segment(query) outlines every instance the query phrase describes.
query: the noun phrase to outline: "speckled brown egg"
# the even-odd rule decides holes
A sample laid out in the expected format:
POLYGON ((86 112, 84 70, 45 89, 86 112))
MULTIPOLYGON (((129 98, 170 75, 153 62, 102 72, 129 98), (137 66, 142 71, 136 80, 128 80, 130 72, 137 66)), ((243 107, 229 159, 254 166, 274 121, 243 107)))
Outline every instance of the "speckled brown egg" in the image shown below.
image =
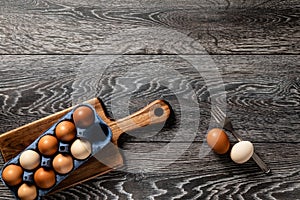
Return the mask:
POLYGON ((95 119, 94 113, 92 109, 90 107, 86 106, 78 106, 73 113, 73 119, 75 124, 80 128, 86 128, 93 124, 95 119))
POLYGON ((69 142, 73 140, 75 138, 76 134, 76 128, 74 124, 70 121, 65 120, 65 121, 60 122, 56 127, 55 129, 55 133, 58 139, 64 142, 69 142))
POLYGON ((73 159, 70 155, 64 154, 58 154, 53 160, 52 164, 55 171, 61 174, 66 174, 70 172, 73 168, 73 159))
POLYGON ((34 181, 36 185, 40 188, 45 189, 51 188, 56 182, 55 173, 53 170, 43 168, 39 168, 34 174, 34 181))
POLYGON ((51 156, 57 152, 58 148, 58 141, 55 136, 49 135, 45 135, 39 140, 38 144, 38 148, 41 153, 42 154, 46 156, 51 156))
POLYGON ((32 200, 36 199, 37 195, 37 189, 35 185, 30 185, 26 183, 23 183, 19 188, 17 192, 18 196, 21 200, 32 200))
POLYGON ((208 145, 217 153, 220 154, 224 154, 228 151, 230 147, 230 143, 227 135, 223 130, 218 128, 213 128, 215 129, 211 129, 207 134, 207 137, 206 137, 208 145))
POLYGON ((13 164, 9 164, 11 165, 6 166, 2 172, 2 178, 5 182, 7 184, 11 186, 15 186, 21 183, 22 181, 23 170, 20 166, 13 164))

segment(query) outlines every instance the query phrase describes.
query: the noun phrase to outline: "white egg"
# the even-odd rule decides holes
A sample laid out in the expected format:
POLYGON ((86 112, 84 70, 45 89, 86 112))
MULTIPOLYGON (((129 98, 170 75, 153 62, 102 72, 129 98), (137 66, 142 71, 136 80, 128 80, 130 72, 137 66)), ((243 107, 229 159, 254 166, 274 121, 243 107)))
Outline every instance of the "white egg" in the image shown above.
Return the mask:
POLYGON ((254 150, 253 144, 251 142, 247 141, 241 141, 237 143, 232 147, 230 155, 232 160, 236 163, 241 164, 246 162, 252 157, 254 150))
POLYGON ((22 153, 21 154, 19 160, 20 164, 24 169, 29 170, 35 169, 40 163, 40 156, 36 151, 32 150, 27 150, 22 153))
POLYGON ((78 139, 74 141, 71 146, 71 154, 77 159, 81 160, 86 159, 90 155, 92 150, 91 149, 91 144, 88 140, 84 139, 78 139))

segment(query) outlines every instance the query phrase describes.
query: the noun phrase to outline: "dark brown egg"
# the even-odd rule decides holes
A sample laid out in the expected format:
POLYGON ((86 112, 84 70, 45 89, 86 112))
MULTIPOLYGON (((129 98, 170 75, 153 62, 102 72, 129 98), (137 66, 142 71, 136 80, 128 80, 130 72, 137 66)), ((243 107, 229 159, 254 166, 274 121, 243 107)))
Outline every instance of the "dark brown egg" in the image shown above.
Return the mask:
POLYGON ((23 170, 20 166, 13 164, 11 164, 4 168, 4 169, 2 173, 2 177, 6 184, 11 185, 9 186, 14 186, 20 184, 22 181, 23 170))
POLYGON ((52 164, 55 171, 61 174, 66 174, 70 172, 73 168, 73 159, 70 155, 64 154, 66 155, 60 154, 59 154, 53 159, 53 163, 52 164))
POLYGON ((38 148, 42 155, 50 156, 56 153, 58 149, 58 141, 55 136, 49 135, 45 135, 39 140, 38 144, 38 148))
POLYGON ((51 188, 56 183, 55 172, 53 170, 49 170, 44 168, 39 168, 34 174, 34 181, 39 188, 46 189, 51 188))
POLYGON ((95 119, 93 110, 90 107, 86 106, 78 106, 73 113, 73 119, 75 124, 80 128, 86 128, 93 124, 95 119))
POLYGON ((218 128, 214 128, 209 131, 207 135, 207 142, 210 147, 217 153, 220 154, 224 154, 228 151, 230 147, 230 143, 228 138, 226 134, 223 130, 218 128))
POLYGON ((60 122, 56 127, 55 129, 55 133, 58 139, 65 142, 69 142, 75 138, 76 134, 76 128, 74 124, 74 123, 65 120, 65 121, 60 122))

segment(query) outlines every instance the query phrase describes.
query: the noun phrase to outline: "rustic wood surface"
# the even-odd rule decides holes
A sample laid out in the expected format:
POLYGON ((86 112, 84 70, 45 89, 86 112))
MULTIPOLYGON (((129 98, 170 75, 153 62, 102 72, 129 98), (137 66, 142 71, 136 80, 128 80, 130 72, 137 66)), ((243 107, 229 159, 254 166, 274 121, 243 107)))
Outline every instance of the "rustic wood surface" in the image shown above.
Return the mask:
MULTIPOLYGON (((164 99, 172 106, 173 112, 169 121, 163 126, 153 126, 130 132, 120 138, 119 143, 126 164, 123 168, 45 197, 44 199, 289 199, 300 199, 300 157, 299 141, 300 118, 299 17, 299 2, 295 0, 286 1, 272 0, 265 1, 253 0, 249 1, 217 0, 208 1, 190 0, 185 1, 131 0, 120 1, 72 0, 38 0, 6 1, 0 0, 0 134, 67 108, 78 102, 98 96, 102 99, 111 118, 119 119, 142 108, 153 100, 164 99), (208 129, 218 125, 211 119, 210 107, 213 100, 220 105, 226 104, 227 113, 233 121, 234 126, 246 140, 252 141, 258 153, 272 169, 272 174, 267 176, 262 173, 252 160, 242 165, 233 164, 228 155, 221 156, 205 151, 205 135, 208 129), (162 150, 170 143, 168 158, 162 150)), ((4 185, 0 183, 0 200, 15 198, 4 185)), ((235 139, 229 134, 230 141, 234 145, 235 139)), ((0 168, 5 163, 0 157, 0 168)))

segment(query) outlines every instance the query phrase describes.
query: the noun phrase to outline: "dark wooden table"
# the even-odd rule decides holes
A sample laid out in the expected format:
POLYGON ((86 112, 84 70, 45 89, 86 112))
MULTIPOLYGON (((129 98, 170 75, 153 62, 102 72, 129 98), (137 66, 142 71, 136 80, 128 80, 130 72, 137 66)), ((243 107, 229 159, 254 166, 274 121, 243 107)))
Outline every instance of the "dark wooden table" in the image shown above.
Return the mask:
MULTIPOLYGON (((126 166, 118 170, 46 197, 45 199, 289 199, 300 199, 300 152, 299 148, 300 136, 300 77, 299 54, 300 50, 299 17, 299 1, 260 0, 238 1, 207 1, 189 0, 185 1, 131 0, 122 1, 68 0, 5 1, 0 0, 0 132, 3 133, 71 106, 75 103, 97 96, 101 98, 106 106, 111 117, 120 118, 141 108, 156 99, 164 99, 169 102, 174 112, 171 119, 162 127, 145 128, 125 135, 120 139, 120 147, 125 153, 126 166), (272 169, 272 175, 264 175, 252 160, 242 165, 237 165, 231 161, 228 155, 221 156, 205 150, 205 135, 208 129, 218 125, 211 119, 210 110, 212 104, 224 105, 235 127, 246 140, 252 141, 258 154, 272 169)), ((0 188, 0 199, 14 199, 9 190, 1 183, 0 188)), ((230 134, 229 136, 232 146, 236 141, 230 134)), ((0 167, 4 164, 1 158, 0 167)))

